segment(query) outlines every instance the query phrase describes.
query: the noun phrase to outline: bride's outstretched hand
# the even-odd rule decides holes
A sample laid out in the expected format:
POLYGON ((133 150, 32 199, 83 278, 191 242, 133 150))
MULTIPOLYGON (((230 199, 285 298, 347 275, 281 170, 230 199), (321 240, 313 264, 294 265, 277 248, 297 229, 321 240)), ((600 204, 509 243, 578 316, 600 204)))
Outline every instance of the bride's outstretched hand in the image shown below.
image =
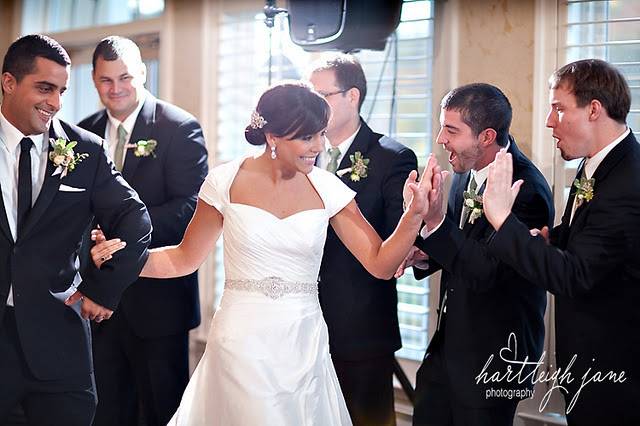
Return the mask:
POLYGON ((122 249, 126 246, 126 242, 122 241, 118 238, 107 240, 102 230, 98 228, 91 231, 91 239, 96 243, 91 249, 91 256, 93 261, 97 268, 101 268, 102 264, 111 259, 114 253, 122 249))

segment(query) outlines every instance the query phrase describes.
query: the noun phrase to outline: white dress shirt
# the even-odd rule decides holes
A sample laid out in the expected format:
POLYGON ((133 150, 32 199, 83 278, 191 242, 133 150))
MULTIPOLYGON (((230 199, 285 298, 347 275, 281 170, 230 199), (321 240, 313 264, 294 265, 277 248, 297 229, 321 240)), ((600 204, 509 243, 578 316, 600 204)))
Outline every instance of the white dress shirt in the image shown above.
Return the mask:
MULTIPOLYGON (((6 119, 0 111, 0 179, 2 191, 2 199, 7 215, 7 219, 14 243, 17 239, 18 172, 20 153, 20 142, 25 136, 6 119)), ((29 135, 33 142, 31 149, 32 205, 38 197, 44 181, 48 155, 48 145, 45 141, 43 133, 38 135, 29 135)), ((10 288, 6 304, 13 307, 13 298, 12 287, 10 288)))
POLYGON ((123 149, 122 165, 126 160, 126 154, 127 150, 126 145, 129 144, 130 139, 135 123, 144 103, 146 96, 146 91, 142 91, 141 99, 140 99, 136 108, 124 121, 120 121, 111 115, 107 109, 107 114, 108 118, 104 138, 107 143, 107 153, 112 160, 115 159, 115 152, 118 140, 118 134, 117 130, 120 124, 122 124, 127 133, 126 138, 125 145, 123 149))
POLYGON ((333 146, 326 137, 325 141, 325 150, 319 154, 318 167, 326 170, 327 167, 330 161, 330 156, 328 152, 330 148, 338 148, 340 151, 340 156, 337 158, 338 166, 342 160, 344 156, 348 151, 356 136, 359 131, 361 126, 359 125, 355 132, 345 140, 336 146, 333 146))

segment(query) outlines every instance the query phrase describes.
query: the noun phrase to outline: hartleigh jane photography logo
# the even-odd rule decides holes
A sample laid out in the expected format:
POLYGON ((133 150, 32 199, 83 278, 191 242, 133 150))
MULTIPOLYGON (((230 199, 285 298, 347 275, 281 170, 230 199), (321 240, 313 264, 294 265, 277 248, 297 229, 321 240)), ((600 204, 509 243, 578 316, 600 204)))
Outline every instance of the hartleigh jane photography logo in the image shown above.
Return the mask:
MULTIPOLYGON (((494 362, 499 363, 494 354, 490 355, 481 371, 475 378, 476 384, 504 384, 509 383, 528 384, 547 383, 550 387, 541 400, 538 411, 542 412, 547 405, 553 392, 557 390, 567 392, 566 385, 572 384, 578 377, 578 371, 575 377, 571 369, 577 358, 575 353, 566 367, 556 366, 555 371, 550 364, 549 369, 541 370, 545 363, 546 351, 542 353, 538 361, 529 361, 528 355, 522 360, 518 360, 517 350, 517 339, 515 333, 510 333, 505 346, 499 350, 498 355, 500 360, 506 364, 504 371, 490 371, 494 362)), ((603 382, 622 383, 626 381, 625 371, 616 372, 612 371, 603 372, 589 367, 580 378, 578 390, 574 393, 567 405, 566 412, 570 413, 577 401, 582 390, 587 386, 603 382)), ((506 398, 533 398, 533 390, 527 389, 510 389, 488 388, 486 392, 485 398, 501 397, 506 398)))

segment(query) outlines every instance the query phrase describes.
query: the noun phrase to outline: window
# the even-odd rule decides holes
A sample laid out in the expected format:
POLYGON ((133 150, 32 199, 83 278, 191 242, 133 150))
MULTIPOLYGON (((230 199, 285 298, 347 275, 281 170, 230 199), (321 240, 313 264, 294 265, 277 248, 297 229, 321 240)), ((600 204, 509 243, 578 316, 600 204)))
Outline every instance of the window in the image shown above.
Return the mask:
MULTIPOLYGON (((368 93, 362 108, 363 117, 374 131, 389 135, 413 149, 422 164, 431 148, 431 81, 433 54, 433 1, 404 1, 400 26, 388 41, 386 51, 363 51, 356 54, 362 63, 368 82, 368 93)), ((270 32, 264 24, 264 16, 257 7, 252 11, 222 13, 220 20, 218 75, 218 121, 216 159, 222 163, 257 149, 245 142, 243 131, 260 94, 268 85, 269 53, 271 48, 272 81, 301 77, 313 57, 290 41, 287 20, 280 16, 276 17, 274 29, 270 32)), ((428 296, 429 290, 428 280, 414 281, 409 272, 398 281, 399 315, 403 345, 397 356, 418 360, 422 359, 427 345, 428 296)), ((221 294, 224 282, 220 243, 217 251, 216 294, 221 294)), ((265 148, 258 147, 256 152, 265 148)))
MULTIPOLYGON (((560 22, 564 22, 564 27, 560 27, 560 64, 565 64, 581 59, 594 58, 606 60, 619 68, 626 78, 631 90, 632 100, 631 111, 627 118, 627 124, 633 130, 636 137, 640 137, 640 2, 633 0, 600 0, 596 1, 570 0, 559 4, 560 22)), ((571 184, 580 160, 575 160, 565 163, 558 158, 555 168, 566 172, 557 174, 560 187, 564 187, 564 201, 568 198, 571 184)))
POLYGON ((640 2, 633 0, 599 1, 581 1, 573 0, 566 3, 566 25, 564 53, 564 63, 587 58, 596 58, 606 60, 617 66, 627 79, 631 90, 632 98, 631 111, 627 120, 629 127, 633 130, 637 138, 640 134, 640 2))
POLYGON ((50 33, 97 26, 121 24, 141 19, 151 18, 161 15, 164 10, 164 0, 22 0, 22 34, 41 33, 50 33))
POLYGON ((217 161, 224 162, 241 156, 253 149, 244 139, 244 127, 248 125, 251 113, 257 102, 260 94, 269 86, 269 63, 271 50, 271 78, 273 82, 285 79, 301 79, 304 68, 311 60, 311 55, 292 43, 289 38, 287 21, 281 14, 276 18, 274 29, 270 32, 264 23, 264 16, 257 7, 254 11, 221 14, 220 24, 218 72, 218 120, 216 154, 217 161))
MULTIPOLYGON (((76 123, 102 107, 92 79, 92 55, 98 40, 95 30, 102 26, 121 24, 115 28, 110 28, 113 34, 126 34, 139 46, 143 60, 147 67, 147 81, 145 86, 153 95, 159 96, 159 22, 153 26, 145 25, 140 29, 140 19, 160 18, 164 10, 164 0, 22 0, 21 34, 47 33, 57 40, 67 50, 72 62, 68 88, 64 95, 62 108, 58 114, 59 118, 70 123, 76 123)), ((151 19, 144 24, 150 24, 151 19)))

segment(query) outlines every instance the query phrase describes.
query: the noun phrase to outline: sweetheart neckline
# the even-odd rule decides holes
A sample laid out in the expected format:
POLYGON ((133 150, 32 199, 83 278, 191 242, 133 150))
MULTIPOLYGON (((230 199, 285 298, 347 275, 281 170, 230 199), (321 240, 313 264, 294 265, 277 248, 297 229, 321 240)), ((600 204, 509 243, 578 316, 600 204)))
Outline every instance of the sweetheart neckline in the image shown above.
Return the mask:
POLYGON ((247 207, 263 212, 279 221, 284 221, 288 219, 304 213, 321 211, 323 212, 327 209, 319 208, 302 210, 281 218, 277 216, 273 213, 265 209, 252 205, 242 203, 230 202, 229 205, 236 206, 242 206, 247 207))

